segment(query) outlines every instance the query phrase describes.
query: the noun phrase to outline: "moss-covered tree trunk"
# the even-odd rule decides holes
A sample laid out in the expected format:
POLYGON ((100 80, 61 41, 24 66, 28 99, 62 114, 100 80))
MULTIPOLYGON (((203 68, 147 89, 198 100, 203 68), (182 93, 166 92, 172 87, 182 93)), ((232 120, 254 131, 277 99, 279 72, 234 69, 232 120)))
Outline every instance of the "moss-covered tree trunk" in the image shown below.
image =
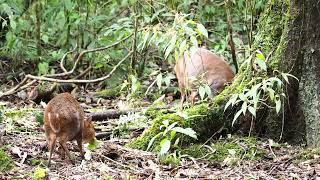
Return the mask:
POLYGON ((318 0, 291 0, 290 7, 290 19, 284 28, 287 29, 282 36, 285 42, 283 49, 279 55, 279 69, 283 72, 289 72, 298 78, 299 82, 293 79, 291 79, 289 87, 287 85, 288 97, 285 107, 284 116, 276 117, 271 113, 269 114, 267 123, 277 125, 279 126, 269 126, 268 132, 269 136, 280 136, 279 132, 282 132, 282 122, 284 122, 283 131, 284 139, 288 141, 301 143, 302 142, 306 142, 308 146, 316 147, 316 146, 320 147, 320 104, 319 100, 320 90, 320 30, 320 5, 318 0))

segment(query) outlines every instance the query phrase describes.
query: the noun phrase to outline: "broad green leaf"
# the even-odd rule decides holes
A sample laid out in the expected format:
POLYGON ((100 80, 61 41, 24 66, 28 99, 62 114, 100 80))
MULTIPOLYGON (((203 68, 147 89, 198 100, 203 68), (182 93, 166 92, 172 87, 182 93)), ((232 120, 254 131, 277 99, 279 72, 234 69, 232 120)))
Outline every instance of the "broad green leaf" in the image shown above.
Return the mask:
POLYGON ((38 66, 38 75, 43 75, 47 74, 47 73, 49 69, 49 64, 46 62, 41 62, 43 63, 39 63, 38 66))
POLYGON ((171 129, 173 130, 183 134, 187 135, 195 139, 197 139, 196 133, 193 129, 189 128, 188 128, 175 127, 171 129))
POLYGON ((232 122, 232 126, 233 126, 235 122, 242 112, 242 110, 239 110, 235 115, 233 121, 232 122))
POLYGON ((265 62, 265 61, 262 60, 257 58, 256 61, 258 65, 262 70, 266 71, 267 70, 267 66, 265 62))
POLYGON ((212 91, 210 87, 210 85, 209 87, 206 83, 204 86, 206 94, 209 96, 207 97, 213 98, 212 91))
POLYGON ((161 148, 159 154, 162 155, 168 152, 170 148, 171 144, 171 141, 166 138, 164 138, 160 143, 161 148))
POLYGON ((141 44, 142 44, 141 48, 139 49, 143 50, 145 47, 150 35, 150 31, 146 31, 148 32, 145 34, 144 33, 144 38, 141 44))
POLYGON ((242 105, 242 108, 241 108, 244 115, 245 115, 247 108, 247 102, 245 100, 242 105))
POLYGON ((101 142, 95 139, 89 143, 88 148, 90 151, 97 149, 98 147, 101 143, 101 142))
POLYGON ((179 122, 175 122, 171 124, 166 128, 166 130, 164 132, 164 136, 165 136, 167 132, 173 129, 173 127, 179 122))
POLYGON ((165 54, 165 59, 167 59, 167 58, 171 52, 172 52, 175 47, 176 42, 177 38, 176 34, 175 36, 174 34, 169 44, 166 49, 165 54))
POLYGON ((265 59, 264 55, 260 52, 258 51, 256 54, 256 58, 261 59, 259 60, 265 61, 265 59))
POLYGON ((192 46, 191 45, 190 50, 189 56, 191 56, 196 53, 198 46, 192 46))
POLYGON ((148 144, 148 146, 146 150, 149 151, 150 148, 155 140, 156 139, 163 134, 162 133, 161 131, 160 133, 153 137, 148 144))
POLYGON ((228 99, 230 100, 226 103, 224 110, 225 111, 232 103, 232 99, 228 99))
POLYGON ((48 43, 49 41, 49 35, 48 37, 45 33, 44 36, 43 34, 41 38, 44 43, 48 43))
POLYGON ((177 131, 173 131, 173 129, 170 133, 170 138, 173 139, 174 138, 177 131))
POLYGON ((156 82, 158 87, 158 89, 160 89, 162 84, 162 78, 163 80, 162 75, 162 73, 158 74, 156 78, 156 82))
POLYGON ((164 81, 167 87, 171 86, 170 85, 171 80, 175 78, 175 76, 173 74, 169 73, 164 79, 164 81))
POLYGON ((10 26, 14 32, 15 29, 16 31, 16 26, 17 26, 16 22, 14 20, 10 20, 10 26))
POLYGON ((180 43, 179 50, 179 56, 183 56, 184 51, 187 49, 187 42, 188 41, 184 40, 180 43))
POLYGON ((198 23, 197 24, 197 29, 201 34, 207 38, 208 38, 208 33, 206 29, 202 24, 198 23))
POLYGON ((248 110, 255 118, 256 116, 256 109, 254 107, 250 106, 249 105, 248 110))
POLYGON ((275 91, 273 89, 269 88, 267 88, 267 89, 269 93, 270 99, 273 100, 274 100, 274 99, 275 95, 274 97, 275 91))
POLYGON ((205 95, 205 88, 202 86, 200 86, 199 89, 199 94, 202 101, 205 95))
POLYGON ((275 98, 277 99, 275 103, 276 103, 276 112, 279 113, 281 108, 281 102, 280 98, 275 98))
POLYGON ((242 93, 240 95, 239 93, 239 98, 240 100, 245 101, 246 100, 246 96, 242 93))
POLYGON ((66 9, 68 10, 72 10, 73 4, 71 0, 65 0, 63 1, 66 9))
POLYGON ((282 77, 285 79, 288 84, 290 84, 288 79, 288 75, 289 76, 295 79, 299 82, 299 79, 293 75, 292 75, 288 73, 281 73, 282 77))
POLYGON ((190 39, 190 40, 192 44, 192 46, 198 47, 198 42, 195 36, 191 36, 190 39))

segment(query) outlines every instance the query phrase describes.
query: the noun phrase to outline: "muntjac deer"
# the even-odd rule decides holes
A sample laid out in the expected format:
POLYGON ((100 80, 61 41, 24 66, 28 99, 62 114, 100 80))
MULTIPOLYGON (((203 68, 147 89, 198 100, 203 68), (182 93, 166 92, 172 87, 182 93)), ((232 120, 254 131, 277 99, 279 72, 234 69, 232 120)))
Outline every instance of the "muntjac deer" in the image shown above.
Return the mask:
POLYGON ((189 90, 191 91, 190 98, 192 106, 198 93, 195 84, 194 79, 203 80, 210 87, 213 94, 216 95, 221 92, 224 88, 225 83, 231 82, 233 80, 234 74, 228 63, 222 58, 216 55, 210 51, 205 48, 198 48, 195 53, 190 56, 185 52, 183 56, 176 63, 174 69, 178 80, 179 86, 181 93, 181 100, 180 105, 182 109, 184 100, 185 102, 186 91, 189 90))
POLYGON ((83 110, 78 101, 69 93, 61 93, 52 99, 48 104, 45 109, 44 118, 44 126, 49 148, 50 150, 48 166, 50 166, 51 158, 57 139, 65 153, 71 160, 71 157, 66 145, 66 141, 76 140, 80 151, 80 155, 84 156, 84 152, 82 150, 82 142, 89 142, 95 139, 95 132, 93 124, 90 118, 85 118, 83 110))

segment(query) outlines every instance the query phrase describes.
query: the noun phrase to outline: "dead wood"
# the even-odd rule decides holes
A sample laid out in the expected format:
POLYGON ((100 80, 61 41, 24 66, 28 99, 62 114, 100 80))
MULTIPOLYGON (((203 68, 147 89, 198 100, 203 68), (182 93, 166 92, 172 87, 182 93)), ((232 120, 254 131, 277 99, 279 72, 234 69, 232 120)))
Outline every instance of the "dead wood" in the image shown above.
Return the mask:
POLYGON ((96 137, 95 135, 96 139, 100 140, 101 139, 110 139, 110 137, 112 133, 111 131, 106 131, 108 132, 104 132, 96 133, 96 137))
MULTIPOLYGON (((147 108, 136 108, 134 109, 124 110, 110 109, 106 111, 102 112, 99 112, 89 113, 89 116, 91 116, 93 121, 103 121, 109 119, 113 119, 121 117, 119 116, 121 115, 125 115, 131 113, 141 112, 147 110, 147 108)), ((166 106, 162 107, 158 107, 154 108, 154 110, 167 109, 171 112, 176 112, 173 110, 169 110, 170 106, 166 106)))

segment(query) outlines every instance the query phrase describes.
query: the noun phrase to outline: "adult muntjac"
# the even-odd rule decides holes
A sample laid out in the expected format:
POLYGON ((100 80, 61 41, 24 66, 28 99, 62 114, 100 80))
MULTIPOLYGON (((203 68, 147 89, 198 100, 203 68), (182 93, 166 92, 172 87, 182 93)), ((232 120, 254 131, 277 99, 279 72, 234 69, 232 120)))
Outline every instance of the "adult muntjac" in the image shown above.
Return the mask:
POLYGON ((66 142, 69 141, 76 140, 79 148, 80 153, 83 158, 84 154, 82 150, 82 142, 90 142, 95 139, 95 135, 94 126, 90 118, 86 118, 84 115, 84 112, 78 101, 69 93, 61 93, 52 99, 48 104, 45 109, 44 118, 44 126, 49 148, 50 150, 48 166, 50 166, 51 159, 52 153, 55 147, 56 141, 58 140, 64 152, 69 158, 71 161, 71 157, 66 145, 66 142))
POLYGON ((183 106, 183 102, 185 101, 186 91, 189 90, 191 91, 190 98, 192 106, 193 105, 198 92, 197 91, 198 88, 195 85, 195 80, 203 80, 200 82, 205 82, 211 89, 213 95, 217 95, 219 93, 224 89, 224 85, 229 82, 233 81, 234 74, 228 63, 222 58, 213 53, 205 48, 198 48, 193 54, 189 55, 185 52, 181 58, 176 62, 174 69, 178 80, 179 86, 181 93, 181 109, 183 106))

